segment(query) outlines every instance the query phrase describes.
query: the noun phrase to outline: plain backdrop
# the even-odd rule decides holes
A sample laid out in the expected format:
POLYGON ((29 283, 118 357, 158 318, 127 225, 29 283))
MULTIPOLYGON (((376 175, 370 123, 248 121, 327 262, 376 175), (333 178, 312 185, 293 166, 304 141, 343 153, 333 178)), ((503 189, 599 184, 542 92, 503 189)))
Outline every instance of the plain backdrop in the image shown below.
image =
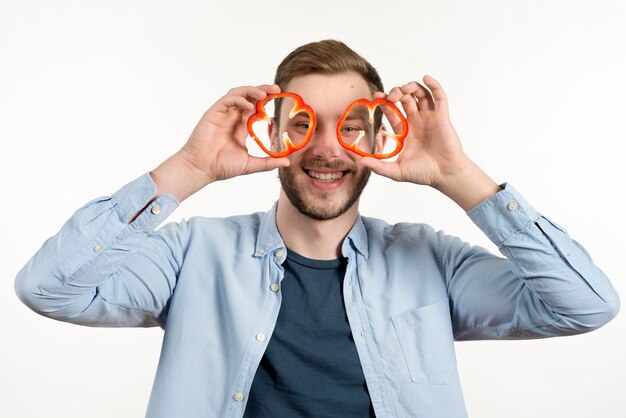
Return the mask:
MULTIPOLYGON (((48 237, 53 235, 74 211, 92 198, 108 194, 154 167, 182 145, 204 111, 232 86, 271 83, 277 63, 292 50, 303 43, 329 38, 341 39, 372 62, 380 73, 387 89, 430 74, 439 79, 449 95, 452 120, 470 157, 498 182, 511 182, 541 212, 564 226, 575 239, 582 242, 625 299, 624 155, 626 6, 624 1, 371 1, 179 1, 133 0, 86 1, 0 0, 0 417, 143 417, 163 338, 161 329, 97 329, 65 324, 36 315, 18 301, 13 288, 14 276, 48 237)), ((603 328, 587 335, 534 341, 457 343, 459 368, 470 416, 484 418, 521 417, 618 418, 626 416, 626 315, 622 314, 603 328)), ((424 222, 471 242, 498 251, 455 204, 431 189, 373 177, 361 200, 361 213, 395 222, 424 222)), ((267 210, 278 196, 276 172, 243 177, 214 184, 184 202, 168 221, 199 215, 218 216, 267 210)))

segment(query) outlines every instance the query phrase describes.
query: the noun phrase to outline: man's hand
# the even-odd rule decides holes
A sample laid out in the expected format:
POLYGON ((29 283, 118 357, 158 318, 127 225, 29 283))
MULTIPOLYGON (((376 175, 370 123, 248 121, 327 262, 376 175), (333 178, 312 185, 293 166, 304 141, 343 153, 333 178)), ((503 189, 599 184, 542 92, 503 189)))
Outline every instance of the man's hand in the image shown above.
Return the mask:
MULTIPOLYGON (((376 173, 390 178, 394 180, 432 186, 450 197, 467 211, 486 198, 500 190, 499 186, 475 165, 464 153, 458 136, 449 118, 447 97, 441 85, 432 77, 426 75, 423 79, 425 86, 415 81, 406 84, 401 87, 394 87, 387 96, 381 92, 375 93, 374 98, 384 98, 393 102, 400 102, 406 114, 409 125, 409 133, 405 140, 403 148, 395 162, 387 162, 367 157, 361 160, 362 164, 370 168, 376 173)), ((399 121, 396 115, 388 113, 387 117, 393 128, 398 129, 399 121)))
POLYGON ((275 85, 262 85, 257 87, 246 86, 232 89, 205 112, 183 148, 150 173, 158 187, 157 196, 166 193, 171 193, 181 201, 212 182, 252 173, 272 170, 273 168, 289 166, 288 158, 258 158, 249 155, 245 143, 247 135, 246 123, 249 116, 254 113, 256 102, 265 98, 268 94, 279 93, 280 89, 275 85))

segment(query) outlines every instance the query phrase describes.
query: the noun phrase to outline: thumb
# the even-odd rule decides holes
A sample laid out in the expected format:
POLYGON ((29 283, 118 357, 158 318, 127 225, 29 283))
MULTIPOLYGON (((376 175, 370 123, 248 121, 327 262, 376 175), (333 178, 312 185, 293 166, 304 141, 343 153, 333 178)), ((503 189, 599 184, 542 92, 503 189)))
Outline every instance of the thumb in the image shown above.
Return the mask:
POLYGON ((277 168, 284 167, 288 167, 290 164, 290 160, 285 157, 281 158, 263 157, 254 157, 250 156, 247 165, 246 174, 261 172, 270 171, 277 168))
POLYGON ((362 157, 360 163, 364 166, 370 169, 375 173, 394 180, 400 181, 400 171, 397 162, 385 162, 379 159, 371 157, 362 157))

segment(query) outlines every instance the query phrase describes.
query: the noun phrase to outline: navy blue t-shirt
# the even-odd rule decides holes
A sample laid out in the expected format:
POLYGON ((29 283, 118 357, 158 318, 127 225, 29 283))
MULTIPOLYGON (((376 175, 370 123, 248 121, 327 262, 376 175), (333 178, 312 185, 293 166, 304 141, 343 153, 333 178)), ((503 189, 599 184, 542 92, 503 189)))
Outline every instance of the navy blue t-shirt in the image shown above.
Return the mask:
POLYGON ((283 264, 285 275, 281 284, 282 302, 274 332, 254 378, 246 408, 244 418, 343 417, 367 418, 375 416, 372 407, 356 348, 346 315, 342 292, 342 286, 346 268, 346 260, 312 260, 289 251, 283 264))

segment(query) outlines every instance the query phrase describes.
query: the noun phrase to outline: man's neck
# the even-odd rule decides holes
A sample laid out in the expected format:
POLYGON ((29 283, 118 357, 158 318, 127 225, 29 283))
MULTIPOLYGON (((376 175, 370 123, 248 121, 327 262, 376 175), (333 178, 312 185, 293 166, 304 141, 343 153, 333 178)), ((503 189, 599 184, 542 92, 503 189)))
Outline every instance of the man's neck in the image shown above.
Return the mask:
POLYGON ((341 246, 345 238, 355 223, 358 213, 358 202, 345 213, 336 218, 328 220, 317 220, 302 214, 294 207, 281 190, 276 216, 277 228, 286 246, 291 250, 305 257, 320 260, 326 260, 342 258, 341 246))

